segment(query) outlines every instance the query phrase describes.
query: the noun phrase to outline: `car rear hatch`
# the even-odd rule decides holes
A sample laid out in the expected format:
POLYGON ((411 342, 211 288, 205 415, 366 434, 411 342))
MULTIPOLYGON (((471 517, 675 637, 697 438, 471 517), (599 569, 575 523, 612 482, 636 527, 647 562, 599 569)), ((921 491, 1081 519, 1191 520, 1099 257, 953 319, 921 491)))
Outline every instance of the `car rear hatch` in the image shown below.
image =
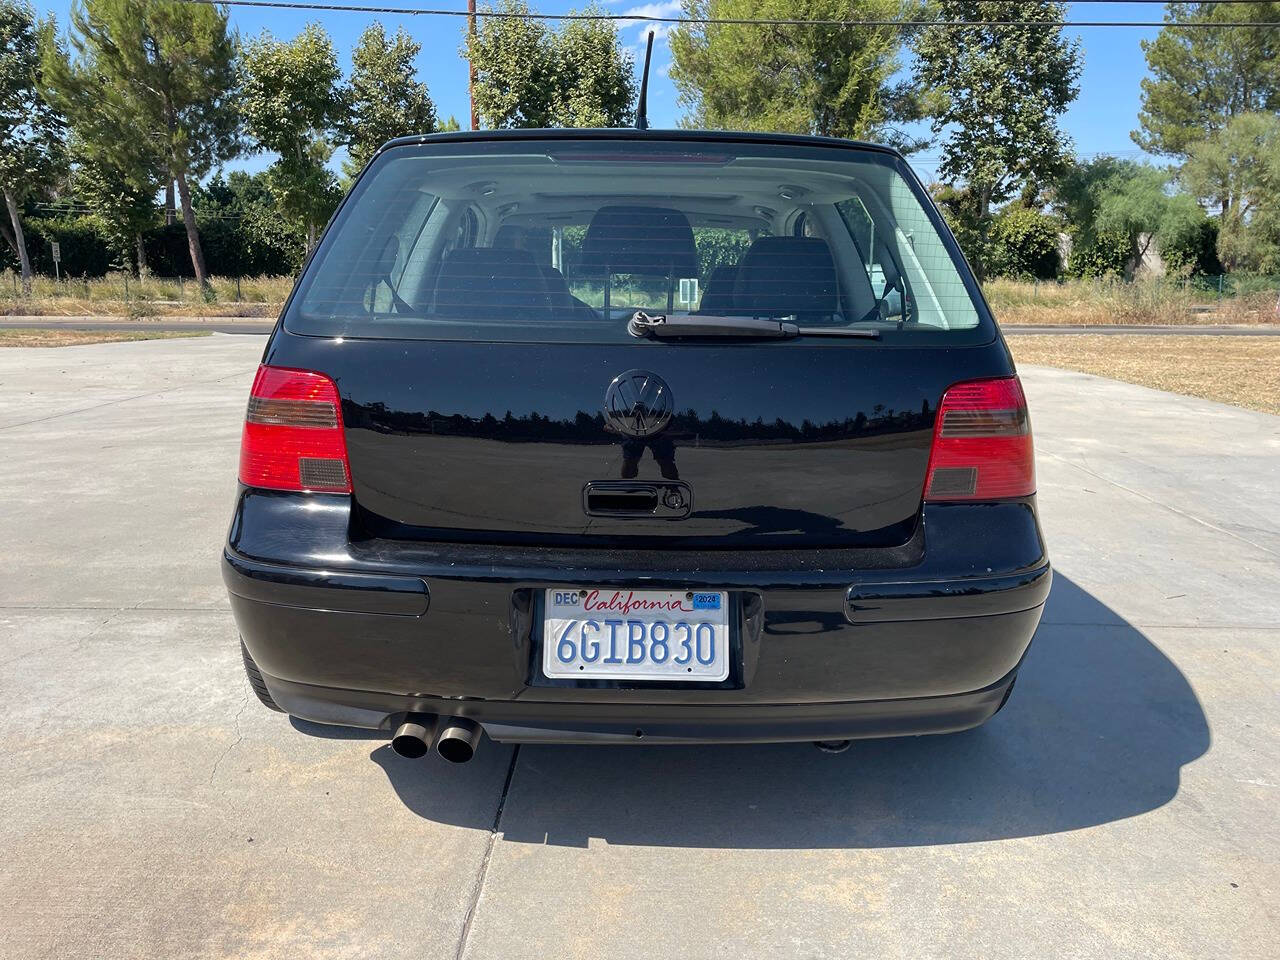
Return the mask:
POLYGON ((899 158, 887 153, 796 143, 618 135, 573 141, 530 138, 436 141, 384 151, 347 201, 310 265, 268 355, 268 362, 323 371, 338 387, 357 522, 370 534, 411 538, 612 546, 760 547, 899 544, 909 539, 919 514, 938 405, 952 383, 1011 373, 1008 356, 937 213, 899 158), (645 339, 627 331, 636 309, 671 316, 768 317, 810 333, 768 340, 723 329, 704 336, 645 339))

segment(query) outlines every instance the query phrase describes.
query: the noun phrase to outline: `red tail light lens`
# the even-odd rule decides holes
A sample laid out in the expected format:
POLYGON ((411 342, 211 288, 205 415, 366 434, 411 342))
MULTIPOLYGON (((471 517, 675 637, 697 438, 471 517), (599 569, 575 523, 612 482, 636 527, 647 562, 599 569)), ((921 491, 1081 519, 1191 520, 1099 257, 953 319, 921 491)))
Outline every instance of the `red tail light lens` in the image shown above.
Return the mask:
POLYGON ((949 388, 943 396, 936 419, 932 449, 924 495, 926 500, 991 500, 1026 496, 1036 492, 1032 438, 1024 395, 1017 377, 959 383, 949 388))
POLYGON ((243 431, 239 472, 240 482, 246 486, 295 491, 351 492, 350 477, 338 392, 334 382, 325 375, 316 372, 261 365, 258 370, 252 388, 243 431))

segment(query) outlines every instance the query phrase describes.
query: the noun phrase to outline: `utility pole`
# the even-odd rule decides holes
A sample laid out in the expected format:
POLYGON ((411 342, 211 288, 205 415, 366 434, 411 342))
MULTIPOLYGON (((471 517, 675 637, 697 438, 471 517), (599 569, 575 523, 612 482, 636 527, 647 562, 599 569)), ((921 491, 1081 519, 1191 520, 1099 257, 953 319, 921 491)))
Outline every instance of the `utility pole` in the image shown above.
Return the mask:
MULTIPOLYGON (((474 94, 474 90, 476 79, 476 69, 474 59, 474 54, 468 57, 469 66, 470 129, 474 131, 478 129, 478 120, 474 94)), ((471 40, 471 48, 473 52, 476 33, 476 0, 468 0, 468 27, 471 40)))

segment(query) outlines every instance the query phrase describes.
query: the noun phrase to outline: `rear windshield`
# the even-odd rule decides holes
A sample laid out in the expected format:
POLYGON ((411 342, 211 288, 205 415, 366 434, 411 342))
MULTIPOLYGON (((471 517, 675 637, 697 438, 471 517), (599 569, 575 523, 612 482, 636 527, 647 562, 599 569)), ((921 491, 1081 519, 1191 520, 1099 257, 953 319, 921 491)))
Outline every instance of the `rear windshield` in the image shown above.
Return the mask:
POLYGON ((871 150, 738 142, 619 139, 452 141, 397 147, 383 153, 359 182, 324 237, 286 314, 285 326, 294 333, 344 337, 602 343, 628 341, 627 321, 636 314, 776 317, 809 326, 875 328, 884 342, 982 343, 994 334, 954 244, 944 241, 937 212, 900 159, 871 150))

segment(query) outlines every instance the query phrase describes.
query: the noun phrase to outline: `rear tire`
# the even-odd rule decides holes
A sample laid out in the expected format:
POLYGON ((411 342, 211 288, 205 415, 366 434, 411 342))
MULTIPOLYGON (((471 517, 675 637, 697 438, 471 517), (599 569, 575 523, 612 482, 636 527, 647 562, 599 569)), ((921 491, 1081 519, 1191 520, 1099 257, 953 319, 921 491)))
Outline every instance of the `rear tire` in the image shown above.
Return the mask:
POLYGON ((269 709, 276 712, 286 712, 275 703, 267 687, 260 671, 241 639, 240 643, 244 667, 249 683, 260 702, 269 709))

